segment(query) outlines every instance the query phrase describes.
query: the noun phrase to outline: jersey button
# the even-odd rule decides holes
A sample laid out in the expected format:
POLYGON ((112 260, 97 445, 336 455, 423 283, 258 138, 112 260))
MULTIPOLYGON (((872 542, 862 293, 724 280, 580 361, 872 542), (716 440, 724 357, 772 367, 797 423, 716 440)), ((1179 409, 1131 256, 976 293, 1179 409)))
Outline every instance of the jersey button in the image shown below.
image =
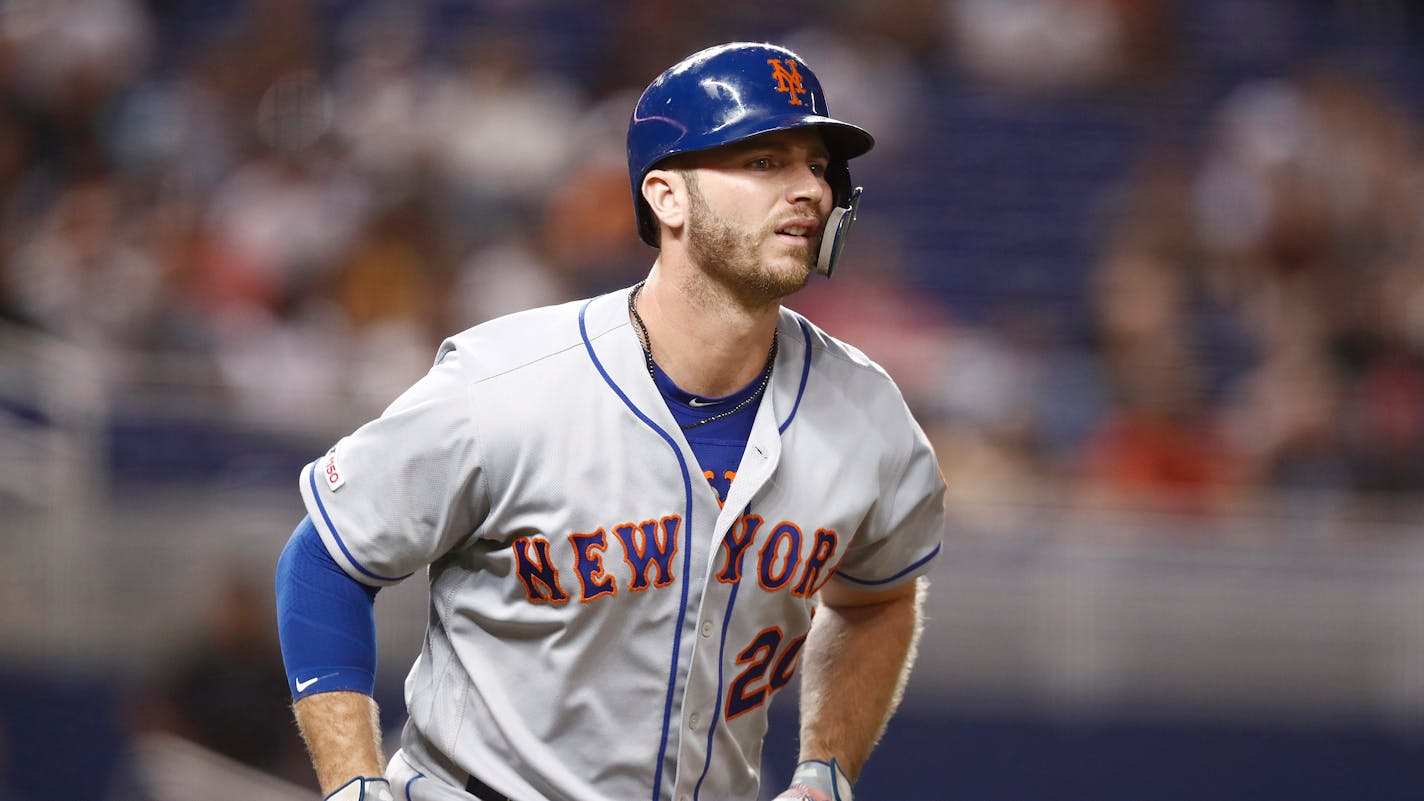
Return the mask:
POLYGON ((705 638, 710 637, 713 631, 713 624, 709 621, 704 620, 701 625, 700 632, 702 637, 705 638))
POLYGON ((696 730, 700 722, 700 716, 696 713, 692 713, 688 719, 689 729, 696 730))

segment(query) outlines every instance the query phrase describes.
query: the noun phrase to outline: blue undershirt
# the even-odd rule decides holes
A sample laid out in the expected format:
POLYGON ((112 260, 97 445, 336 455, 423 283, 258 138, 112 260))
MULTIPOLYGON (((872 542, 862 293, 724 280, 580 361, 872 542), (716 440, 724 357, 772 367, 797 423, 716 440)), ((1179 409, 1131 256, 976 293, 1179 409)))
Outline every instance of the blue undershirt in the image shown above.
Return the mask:
MULTIPOLYGON (((761 398, 725 418, 682 431, 692 449, 705 476, 721 500, 725 500, 747 444, 761 398)), ((734 407, 758 391, 762 378, 761 374, 738 392, 719 398, 709 398, 688 393, 677 386, 661 368, 654 364, 654 380, 674 418, 681 427, 695 423, 734 407)))

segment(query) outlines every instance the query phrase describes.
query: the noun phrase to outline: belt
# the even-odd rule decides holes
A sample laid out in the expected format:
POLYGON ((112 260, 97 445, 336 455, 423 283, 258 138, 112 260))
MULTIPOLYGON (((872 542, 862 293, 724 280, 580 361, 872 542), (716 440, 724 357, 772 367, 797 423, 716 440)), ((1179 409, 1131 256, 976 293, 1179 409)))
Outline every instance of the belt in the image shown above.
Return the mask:
POLYGON ((468 779, 465 788, 468 793, 479 801, 513 801, 506 796, 495 791, 475 776, 471 775, 468 779))

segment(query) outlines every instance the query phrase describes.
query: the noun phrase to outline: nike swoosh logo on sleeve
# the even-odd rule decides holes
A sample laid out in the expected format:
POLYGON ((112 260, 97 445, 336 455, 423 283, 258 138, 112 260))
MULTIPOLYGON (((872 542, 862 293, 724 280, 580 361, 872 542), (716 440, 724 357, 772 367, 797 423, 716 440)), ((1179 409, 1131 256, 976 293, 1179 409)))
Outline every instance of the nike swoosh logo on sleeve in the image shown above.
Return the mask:
POLYGON ((303 692, 312 685, 326 678, 337 675, 336 673, 331 673, 320 676, 314 677, 305 681, 299 680, 295 681, 295 688, 297 692, 303 692))

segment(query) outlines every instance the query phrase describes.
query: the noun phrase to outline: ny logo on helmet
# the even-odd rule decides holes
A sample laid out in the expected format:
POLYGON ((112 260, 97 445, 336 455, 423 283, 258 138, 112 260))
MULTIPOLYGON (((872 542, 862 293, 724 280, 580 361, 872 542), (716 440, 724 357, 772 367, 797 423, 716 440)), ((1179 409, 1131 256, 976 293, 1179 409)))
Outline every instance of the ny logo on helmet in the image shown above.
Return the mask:
POLYGON ((798 70, 797 62, 791 59, 768 59, 768 63, 773 67, 773 77, 778 83, 776 91, 782 93, 789 93, 789 104, 796 106, 802 105, 802 101, 798 95, 807 93, 802 84, 802 77, 798 70))

